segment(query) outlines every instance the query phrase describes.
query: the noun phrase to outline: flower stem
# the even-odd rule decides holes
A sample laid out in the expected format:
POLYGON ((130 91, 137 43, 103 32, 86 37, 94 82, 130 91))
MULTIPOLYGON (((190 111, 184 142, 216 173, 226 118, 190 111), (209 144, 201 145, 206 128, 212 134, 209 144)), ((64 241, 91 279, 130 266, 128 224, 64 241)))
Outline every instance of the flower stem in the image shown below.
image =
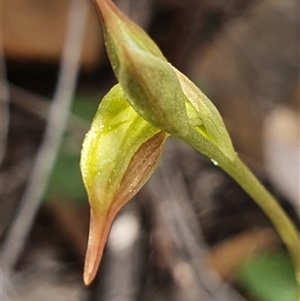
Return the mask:
MULTIPOLYGON (((221 168, 232 177, 257 204, 264 212, 268 217, 288 249, 289 253, 294 264, 296 279, 300 286, 300 237, 295 226, 274 197, 270 194, 238 156, 236 154, 233 159, 229 159, 221 153, 221 151, 215 146, 209 143, 209 149, 203 145, 203 141, 199 141, 199 137, 195 136, 194 133, 190 133, 184 140, 194 148, 203 154, 214 160, 215 164, 221 168)), ((207 145, 207 140, 205 144, 207 145)))

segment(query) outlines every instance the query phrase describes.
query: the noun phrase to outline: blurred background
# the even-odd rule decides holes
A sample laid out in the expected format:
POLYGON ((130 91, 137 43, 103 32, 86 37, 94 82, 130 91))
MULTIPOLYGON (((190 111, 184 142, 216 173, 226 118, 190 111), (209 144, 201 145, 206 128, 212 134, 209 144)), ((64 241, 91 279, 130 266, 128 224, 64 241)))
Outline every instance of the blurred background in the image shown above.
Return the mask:
MULTIPOLYGON (((22 301, 54 300, 59 301, 146 301, 150 300, 199 301, 298 301, 299 295, 291 262, 281 241, 264 214, 236 184, 208 160, 179 141, 169 138, 160 165, 149 181, 131 202, 122 209, 113 226, 97 278, 88 289, 82 284, 82 273, 88 233, 89 207, 79 170, 79 163, 81 143, 102 97, 116 83, 104 49, 100 24, 91 1, 82 0, 3 0, 1 7, 1 186, 1 300, 22 301)), ((299 29, 298 0, 138 0, 115 0, 116 5, 128 16, 146 30, 157 43, 171 63, 190 77, 207 95, 220 111, 239 155, 275 196, 299 228, 299 29)))

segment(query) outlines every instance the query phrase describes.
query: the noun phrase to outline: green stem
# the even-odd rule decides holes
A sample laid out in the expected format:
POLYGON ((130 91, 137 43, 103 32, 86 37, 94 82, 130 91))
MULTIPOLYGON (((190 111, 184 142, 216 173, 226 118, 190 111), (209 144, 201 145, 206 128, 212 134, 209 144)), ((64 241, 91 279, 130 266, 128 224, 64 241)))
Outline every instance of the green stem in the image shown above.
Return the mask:
POLYGON ((299 235, 296 228, 290 219, 276 200, 257 179, 244 163, 243 163, 237 155, 235 159, 225 166, 219 166, 225 171, 248 193, 269 218, 285 244, 294 263, 296 277, 299 284, 300 284, 300 255, 299 251, 300 245, 299 235))
POLYGON ((285 244, 289 252, 294 264, 296 277, 298 283, 300 286, 300 237, 295 226, 273 196, 269 193, 237 155, 231 160, 224 156, 218 148, 207 141, 203 141, 194 133, 190 133, 184 140, 201 153, 214 160, 216 164, 232 177, 253 199, 268 217, 279 234, 282 240, 285 244))

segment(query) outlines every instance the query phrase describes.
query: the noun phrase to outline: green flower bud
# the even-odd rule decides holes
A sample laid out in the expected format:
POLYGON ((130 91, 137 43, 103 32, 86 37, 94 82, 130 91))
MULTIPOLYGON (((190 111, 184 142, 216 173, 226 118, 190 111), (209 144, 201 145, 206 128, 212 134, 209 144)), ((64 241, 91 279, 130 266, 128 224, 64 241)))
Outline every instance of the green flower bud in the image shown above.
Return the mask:
POLYGON ((119 210, 140 188, 150 176, 161 154, 162 148, 167 135, 151 125, 136 113, 124 98, 124 94, 120 86, 116 85, 104 98, 101 103, 89 131, 84 140, 80 165, 83 179, 88 195, 91 208, 91 216, 89 240, 84 273, 84 283, 89 284, 95 276, 113 219, 119 210))
POLYGON ((81 163, 82 176, 87 190, 91 207, 91 216, 89 241, 85 264, 84 279, 85 283, 89 284, 96 273, 113 219, 120 208, 132 197, 148 178, 153 170, 160 156, 164 142, 169 133, 179 138, 194 146, 195 139, 205 155, 209 155, 215 147, 230 158, 234 153, 230 140, 218 111, 199 89, 182 74, 169 64, 153 41, 141 29, 124 17, 110 1, 104 0, 95 0, 102 22, 107 50, 116 76, 119 82, 103 99, 83 144, 81 163))
POLYGON ((96 6, 101 17, 107 50, 112 66, 116 76, 126 95, 127 100, 138 113, 146 120, 153 125, 168 133, 178 137, 187 132, 189 128, 189 123, 185 108, 185 104, 186 98, 182 91, 180 84, 173 69, 161 53, 157 46, 144 31, 124 17, 110 1, 104 0, 95 0, 96 6))

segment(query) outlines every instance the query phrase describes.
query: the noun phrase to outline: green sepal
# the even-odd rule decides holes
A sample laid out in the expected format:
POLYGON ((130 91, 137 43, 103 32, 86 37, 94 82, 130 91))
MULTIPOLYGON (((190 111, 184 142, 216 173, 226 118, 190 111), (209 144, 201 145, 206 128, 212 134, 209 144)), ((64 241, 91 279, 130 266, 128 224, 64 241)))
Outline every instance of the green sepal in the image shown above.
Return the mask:
POLYGON ((119 68, 122 63, 122 58, 120 52, 120 46, 125 44, 127 48, 137 49, 149 53, 166 61, 166 60, 159 48, 147 34, 138 26, 121 13, 110 0, 93 0, 94 3, 101 20, 104 36, 105 44, 110 61, 116 77, 118 77, 119 72, 119 68))
MULTIPOLYGON (((216 107, 214 105, 200 89, 190 80, 183 74, 175 68, 174 68, 180 83, 183 91, 188 100, 194 108, 198 115, 199 121, 199 125, 195 126, 195 114, 193 114, 194 118, 194 124, 190 124, 199 132, 199 134, 207 139, 217 147, 228 159, 232 160, 235 156, 235 151, 232 144, 230 137, 225 126, 222 118, 216 107)), ((212 160, 213 158, 209 156, 212 160)))
POLYGON ((176 74, 170 64, 158 57, 144 51, 129 49, 123 46, 123 63, 120 68, 119 79, 120 84, 124 90, 127 99, 135 110, 145 119, 150 123, 164 131, 174 136, 179 137, 185 134, 189 129, 190 125, 186 109, 186 98, 182 90, 176 74))

